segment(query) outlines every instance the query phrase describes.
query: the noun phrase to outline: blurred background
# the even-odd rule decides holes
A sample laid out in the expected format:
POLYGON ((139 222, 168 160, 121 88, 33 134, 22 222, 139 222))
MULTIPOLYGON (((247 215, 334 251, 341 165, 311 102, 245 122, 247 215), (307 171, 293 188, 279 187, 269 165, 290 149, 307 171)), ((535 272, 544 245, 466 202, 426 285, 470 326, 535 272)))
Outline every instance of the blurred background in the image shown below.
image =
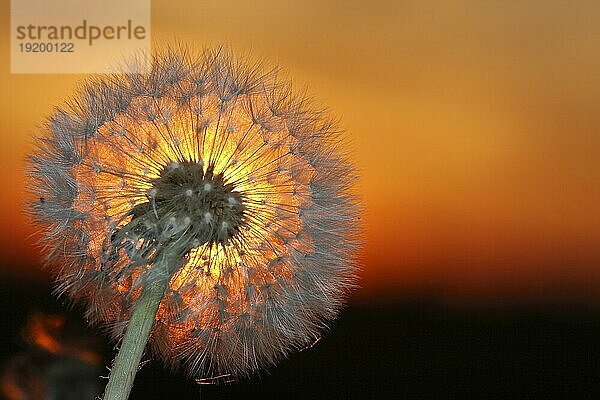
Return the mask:
MULTIPOLYGON (((600 394, 600 352, 597 345, 600 334, 600 2, 594 1, 255 1, 152 1, 152 39, 158 41, 180 40, 210 45, 227 44, 281 64, 339 117, 354 143, 355 160, 363 176, 357 186, 365 207, 362 285, 331 331, 322 341, 262 376, 233 385, 205 387, 151 362, 141 370, 132 398, 253 398, 435 398, 495 394, 505 397, 592 396, 600 394)), ((29 236, 35 231, 23 215, 23 163, 37 125, 74 91, 82 75, 16 75, 9 72, 9 1, 2 0, 0 50, 0 179, 4 185, 0 202, 0 297, 6 310, 2 315, 2 361, 27 348, 19 337, 29 313, 39 309, 80 321, 81 311, 52 298, 50 276, 40 268, 40 255, 29 236)), ((105 342, 96 350, 110 361, 112 345, 105 342)))

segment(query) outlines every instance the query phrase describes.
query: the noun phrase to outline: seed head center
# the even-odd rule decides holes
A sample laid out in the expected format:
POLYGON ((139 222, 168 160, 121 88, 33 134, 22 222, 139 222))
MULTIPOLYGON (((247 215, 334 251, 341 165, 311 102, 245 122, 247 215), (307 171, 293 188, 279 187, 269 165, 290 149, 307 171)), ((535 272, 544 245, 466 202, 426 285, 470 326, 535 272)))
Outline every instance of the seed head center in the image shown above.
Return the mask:
POLYGON ((211 165, 206 166, 206 170, 202 162, 184 162, 180 163, 171 163, 162 170, 159 177, 154 180, 152 188, 149 192, 149 199, 159 220, 169 216, 186 225, 186 232, 190 233, 194 240, 204 243, 227 243, 229 239, 237 233, 242 222, 244 209, 242 199, 239 193, 234 190, 234 186, 225 182, 222 174, 215 174, 211 165))

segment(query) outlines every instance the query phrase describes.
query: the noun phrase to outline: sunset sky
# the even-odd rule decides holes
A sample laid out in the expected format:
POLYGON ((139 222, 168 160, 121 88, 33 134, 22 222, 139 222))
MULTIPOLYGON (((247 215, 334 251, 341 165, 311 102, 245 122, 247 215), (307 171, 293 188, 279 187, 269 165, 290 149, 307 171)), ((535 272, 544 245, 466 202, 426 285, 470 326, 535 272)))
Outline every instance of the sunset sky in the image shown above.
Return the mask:
MULTIPOLYGON (((291 2, 189 1, 186 6, 173 7, 173 1, 152 0, 152 39, 160 43, 176 40, 204 45, 230 44, 237 51, 248 51, 282 65, 299 85, 306 85, 311 93, 338 116, 353 141, 355 160, 362 175, 356 189, 363 200, 365 239, 360 296, 401 295, 415 292, 480 299, 488 298, 573 296, 600 297, 600 282, 600 3, 579 1, 479 2, 313 1, 291 2)), ((1 1, 0 68, 0 180, 4 184, 0 201, 0 266, 2 275, 45 277, 39 270, 40 256, 29 237, 35 230, 22 214, 24 160, 37 125, 73 92, 83 75, 9 74, 9 0, 1 1)))

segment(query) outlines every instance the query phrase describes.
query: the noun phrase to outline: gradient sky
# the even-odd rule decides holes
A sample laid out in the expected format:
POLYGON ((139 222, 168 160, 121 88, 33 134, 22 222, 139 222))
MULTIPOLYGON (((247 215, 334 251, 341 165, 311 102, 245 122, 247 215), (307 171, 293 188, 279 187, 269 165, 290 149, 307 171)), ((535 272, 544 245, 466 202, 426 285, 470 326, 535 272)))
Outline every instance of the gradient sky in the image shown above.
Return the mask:
MULTIPOLYGON (((416 291, 481 298, 488 296, 593 296, 600 286, 600 3, 549 1, 512 2, 280 1, 245 2, 233 1, 190 1, 182 5, 173 1, 153 0, 151 36, 159 42, 177 39, 205 44, 230 44, 234 49, 247 50, 283 65, 300 85, 306 84, 312 93, 338 115, 353 140, 357 164, 363 175, 357 187, 365 205, 364 295, 373 296, 387 291, 400 294, 416 291)), ((10 75, 8 53, 9 1, 3 0, 0 21, 4 29, 0 38, 0 179, 4 184, 0 201, 0 258, 6 273, 12 264, 29 265, 34 275, 40 260, 28 236, 33 230, 22 215, 23 161, 36 125, 72 93, 82 75, 10 75)))

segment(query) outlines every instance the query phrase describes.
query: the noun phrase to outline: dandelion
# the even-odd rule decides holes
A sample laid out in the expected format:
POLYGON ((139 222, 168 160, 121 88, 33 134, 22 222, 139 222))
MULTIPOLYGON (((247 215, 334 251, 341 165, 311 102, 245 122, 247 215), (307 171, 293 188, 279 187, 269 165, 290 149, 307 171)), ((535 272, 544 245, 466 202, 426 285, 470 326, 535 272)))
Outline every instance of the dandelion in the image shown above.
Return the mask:
POLYGON ((356 279, 357 222, 359 210, 351 189, 357 177, 345 151, 345 138, 325 110, 318 109, 306 95, 295 91, 276 68, 238 58, 221 48, 198 53, 186 48, 168 48, 152 55, 148 72, 117 74, 88 79, 67 105, 56 109, 42 128, 29 161, 30 212, 43 228, 42 246, 56 278, 56 292, 85 304, 87 320, 105 327, 114 340, 121 341, 121 350, 114 363, 105 399, 126 398, 147 341, 152 354, 171 367, 184 366, 193 377, 243 376, 274 364, 291 351, 306 347, 317 340, 340 310, 356 279), (123 398, 112 394, 112 388, 127 387, 123 398))

